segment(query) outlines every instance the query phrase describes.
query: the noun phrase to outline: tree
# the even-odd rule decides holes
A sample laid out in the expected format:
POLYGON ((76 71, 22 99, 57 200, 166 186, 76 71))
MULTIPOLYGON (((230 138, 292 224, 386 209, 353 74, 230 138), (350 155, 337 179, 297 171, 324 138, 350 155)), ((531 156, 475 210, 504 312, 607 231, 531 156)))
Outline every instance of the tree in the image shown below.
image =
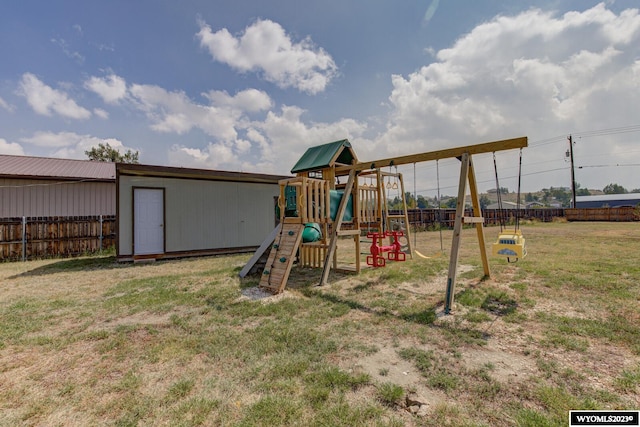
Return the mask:
POLYGON ((428 203, 424 196, 422 195, 418 195, 417 200, 417 207, 421 209, 423 209, 427 208, 428 204, 428 203))
POLYGON ((118 150, 112 147, 108 144, 99 143, 97 147, 93 147, 89 150, 85 151, 85 155, 92 161, 115 162, 135 164, 139 164, 139 151, 132 152, 131 150, 127 150, 125 154, 121 154, 118 150))
POLYGON ((629 192, 622 186, 617 184, 611 183, 609 184, 603 188, 603 192, 606 194, 625 194, 629 192))
POLYGON ((453 198, 449 198, 444 204, 445 207, 448 208, 456 208, 457 206, 457 197, 451 197, 453 198))
POLYGON ((588 196, 591 194, 589 190, 585 188, 582 188, 580 184, 578 183, 576 183, 576 196, 588 196))
POLYGON ((409 192, 405 192, 405 199, 407 206, 408 209, 412 209, 416 208, 416 201, 413 195, 409 192))
POLYGON ((480 206, 482 210, 486 209, 487 206, 491 204, 491 200, 489 199, 487 195, 483 194, 484 195, 481 195, 479 200, 480 206))

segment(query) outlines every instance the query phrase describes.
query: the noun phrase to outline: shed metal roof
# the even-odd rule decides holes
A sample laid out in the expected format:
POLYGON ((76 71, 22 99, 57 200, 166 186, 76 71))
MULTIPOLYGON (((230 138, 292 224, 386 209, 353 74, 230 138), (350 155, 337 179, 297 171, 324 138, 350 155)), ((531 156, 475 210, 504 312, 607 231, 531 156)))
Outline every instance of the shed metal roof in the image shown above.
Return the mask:
POLYGON ((103 181, 115 181, 115 163, 95 161, 51 158, 24 156, 4 155, 0 155, 0 177, 4 177, 32 179, 51 179, 74 180, 81 179, 103 181))
POLYGON ((173 178, 221 181, 277 184, 279 180, 292 178, 289 176, 239 172, 189 168, 135 164, 117 163, 117 175, 173 178))
POLYGON ((292 174, 306 171, 323 169, 331 166, 336 163, 347 164, 352 164, 354 160, 357 162, 357 158, 353 150, 350 142, 346 139, 321 145, 310 147, 298 161, 291 170, 292 174))

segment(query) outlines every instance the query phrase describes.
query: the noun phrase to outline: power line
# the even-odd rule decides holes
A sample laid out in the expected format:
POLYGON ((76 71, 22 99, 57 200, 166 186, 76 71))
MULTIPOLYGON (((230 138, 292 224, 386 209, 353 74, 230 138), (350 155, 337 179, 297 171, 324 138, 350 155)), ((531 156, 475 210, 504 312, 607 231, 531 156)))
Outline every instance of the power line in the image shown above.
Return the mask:
MULTIPOLYGON (((619 127, 585 131, 572 133, 574 138, 590 138, 595 137, 629 133, 640 132, 640 124, 619 127)), ((546 146, 552 144, 566 141, 568 134, 564 134, 543 139, 531 141, 528 145, 528 150, 546 146)), ((594 167, 627 167, 640 166, 640 164, 617 164, 613 165, 592 165, 578 166, 579 169, 594 167)), ((564 167, 551 169, 521 174, 523 176, 529 176, 564 170, 568 169, 568 165, 564 167)), ((448 186, 441 186, 441 189, 453 189, 457 188, 457 184, 448 186)), ((422 193, 430 192, 436 190, 435 188, 416 190, 422 193)), ((529 164, 526 166, 534 166, 542 163, 549 164, 548 160, 529 164)), ((503 180, 517 178, 517 175, 502 177, 503 180)), ((485 184, 493 180, 481 180, 477 184, 485 184)), ((434 167, 421 168, 422 171, 434 168, 434 167)), ((515 169, 515 167, 507 167, 506 170, 515 169)), ((488 152, 478 156, 488 155, 488 152)), ((453 163, 453 160, 450 160, 446 163, 453 163)))
MULTIPOLYGON (((537 175, 545 173, 559 171, 568 169, 568 165, 567 167, 557 168, 540 171, 527 173, 523 173, 522 176, 528 176, 537 175)), ((477 181, 478 184, 483 184, 493 182, 493 179, 489 179, 485 180, 477 181)), ((440 189, 453 189, 457 188, 457 185, 452 185, 448 186, 441 186, 440 189)), ((517 175, 513 175, 511 176, 501 177, 500 179, 502 180, 516 178, 519 176, 517 175)), ((434 187, 429 189, 423 189, 417 191, 419 192, 428 192, 436 190, 434 187)))
POLYGON ((587 138, 599 136, 605 136, 619 134, 627 133, 640 132, 640 125, 632 125, 628 126, 613 128, 580 132, 575 132, 572 134, 580 138, 587 138))

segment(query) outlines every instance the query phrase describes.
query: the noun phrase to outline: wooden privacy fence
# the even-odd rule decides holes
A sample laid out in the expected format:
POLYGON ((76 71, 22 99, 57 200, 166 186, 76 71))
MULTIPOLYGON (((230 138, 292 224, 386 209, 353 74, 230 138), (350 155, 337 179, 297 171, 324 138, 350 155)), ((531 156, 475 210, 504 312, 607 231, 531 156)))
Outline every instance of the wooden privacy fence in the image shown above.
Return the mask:
MULTIPOLYGON (((640 221, 640 209, 633 207, 621 207, 617 208, 579 208, 575 209, 561 208, 547 208, 525 209, 520 210, 520 219, 544 222, 551 222, 555 218, 565 218, 569 221, 600 221, 619 222, 640 221)), ((439 226, 446 228, 452 228, 455 220, 455 209, 412 209, 408 210, 409 223, 418 229, 430 229, 439 226)), ((484 209, 482 213, 485 225, 500 225, 501 214, 507 223, 514 223, 516 210, 506 208, 502 212, 498 209, 484 209)), ((472 216, 472 209, 465 210, 465 216, 472 216)), ((401 211, 389 211, 390 214, 401 211)))
MULTIPOLYGON (((410 224, 419 229, 430 229, 440 226, 444 228, 453 228, 456 213, 455 209, 442 209, 433 208, 429 209, 408 209, 407 212, 410 224)), ((543 222, 551 222, 553 218, 564 217, 565 213, 565 209, 548 208, 550 209, 524 209, 520 210, 520 220, 535 220, 543 222)), ((505 209, 501 211, 497 209, 484 209, 482 213, 485 225, 500 225, 501 214, 507 223, 515 221, 515 210, 509 210, 505 209)), ((468 208, 465 212, 465 216, 473 216, 472 210, 468 208)), ((389 214, 394 214, 402 211, 389 211, 389 214)))
POLYGON ((587 208, 565 209, 565 215, 568 221, 612 221, 621 222, 636 221, 640 220, 640 209, 635 207, 627 206, 628 207, 606 208, 587 208))
POLYGON ((111 247, 115 245, 115 235, 116 217, 112 215, 104 216, 61 217, 21 217, 0 219, 0 261, 10 261, 54 257, 67 257, 96 252, 111 247))

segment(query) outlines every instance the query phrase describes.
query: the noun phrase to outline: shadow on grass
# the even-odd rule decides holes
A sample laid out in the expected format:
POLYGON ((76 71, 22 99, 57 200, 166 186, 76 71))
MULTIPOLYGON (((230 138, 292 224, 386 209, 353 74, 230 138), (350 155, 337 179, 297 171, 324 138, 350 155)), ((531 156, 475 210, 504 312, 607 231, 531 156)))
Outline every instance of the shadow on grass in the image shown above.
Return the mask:
MULTIPOLYGON (((302 291, 307 288, 319 285, 322 274, 322 269, 317 268, 299 267, 295 265, 290 272, 285 289, 302 291)), ((258 286, 261 280, 262 272, 248 275, 243 278, 240 278, 240 288, 243 289, 254 286, 258 286)), ((344 273, 331 270, 328 281, 330 282, 339 281, 348 277, 356 275, 353 273, 344 273)), ((237 272, 239 273, 240 269, 238 267, 237 272)))
POLYGON ((98 256, 94 257, 89 257, 66 259, 40 266, 28 271, 9 277, 11 279, 22 277, 39 276, 64 272, 92 271, 107 270, 118 268, 126 268, 134 265, 131 263, 116 263, 116 256, 98 256))
POLYGON ((344 298, 336 295, 323 292, 319 289, 305 288, 301 290, 306 297, 316 297, 335 304, 343 304, 347 306, 351 309, 358 310, 370 314, 383 317, 391 317, 403 320, 409 322, 424 325, 431 325, 437 319, 436 310, 437 305, 426 309, 415 312, 401 313, 395 313, 386 309, 378 309, 367 306, 359 302, 344 298))

